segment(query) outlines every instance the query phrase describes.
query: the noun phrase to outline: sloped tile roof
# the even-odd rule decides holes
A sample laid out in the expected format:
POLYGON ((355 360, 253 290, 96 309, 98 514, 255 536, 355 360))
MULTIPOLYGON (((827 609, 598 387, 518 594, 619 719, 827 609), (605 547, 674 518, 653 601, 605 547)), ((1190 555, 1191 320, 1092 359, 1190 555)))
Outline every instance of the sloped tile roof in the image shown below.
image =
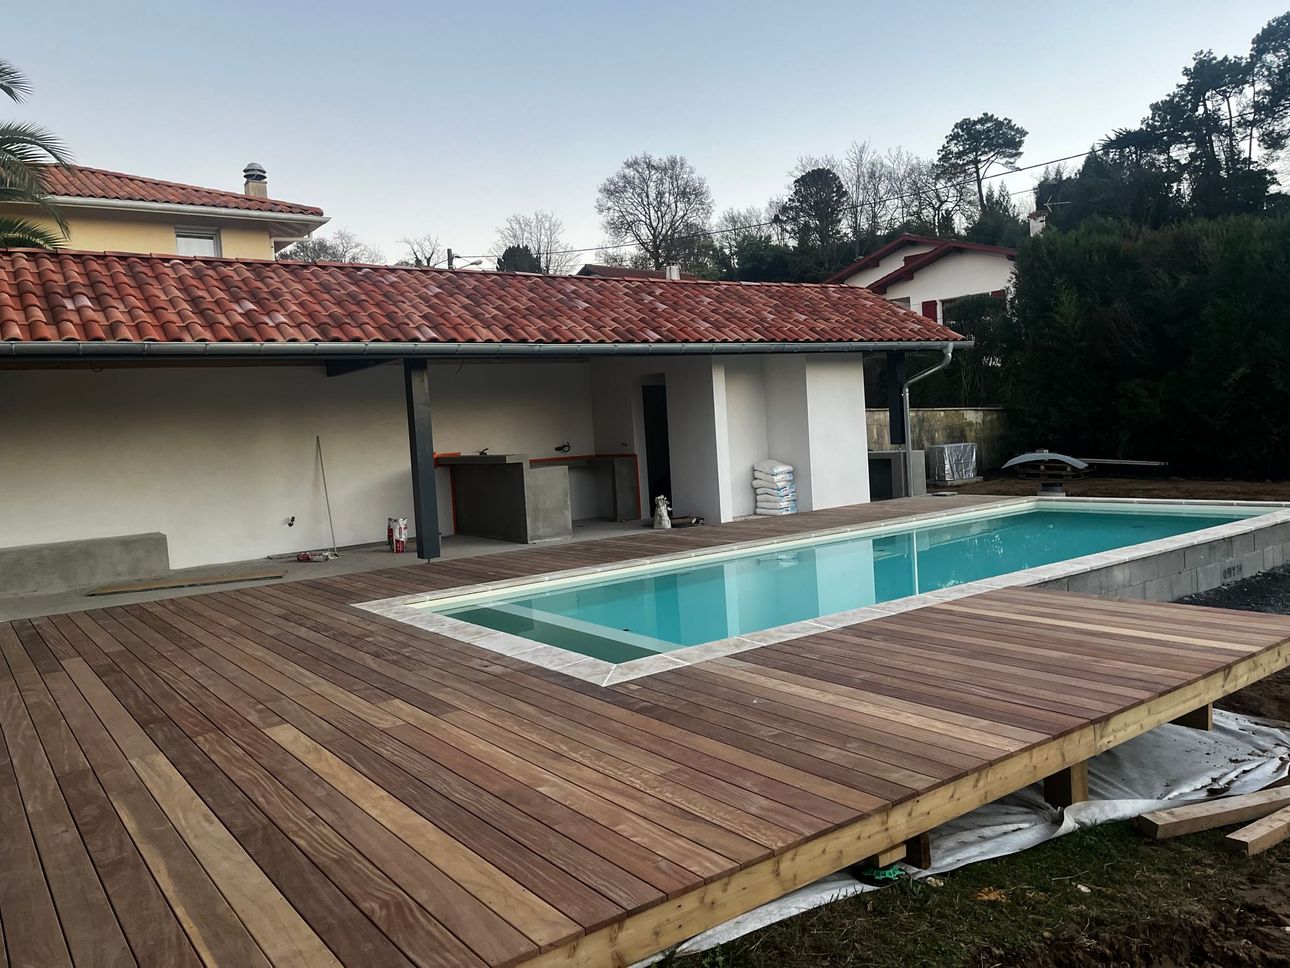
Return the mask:
POLYGON ((948 341, 962 338, 950 330, 859 287, 815 285, 591 278, 324 263, 320 264, 151 255, 0 249, 0 341, 331 342, 528 343, 561 344, 630 343, 948 341))
POLYGON ((215 207, 237 210, 271 212, 293 215, 322 216, 322 208, 273 199, 260 198, 233 191, 218 190, 165 181, 129 174, 79 166, 64 166, 48 165, 43 168, 42 179, 49 195, 77 198, 134 201, 215 207))

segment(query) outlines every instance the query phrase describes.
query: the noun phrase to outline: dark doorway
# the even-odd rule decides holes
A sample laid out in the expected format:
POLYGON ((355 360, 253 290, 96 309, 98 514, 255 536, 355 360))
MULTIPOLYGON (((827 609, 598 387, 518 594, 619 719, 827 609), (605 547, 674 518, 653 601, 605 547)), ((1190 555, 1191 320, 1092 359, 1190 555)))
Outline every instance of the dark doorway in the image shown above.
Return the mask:
POLYGON ((647 514, 652 514, 655 497, 663 493, 671 500, 671 487, 666 386, 661 384, 650 384, 642 387, 646 471, 649 491, 645 502, 647 514))

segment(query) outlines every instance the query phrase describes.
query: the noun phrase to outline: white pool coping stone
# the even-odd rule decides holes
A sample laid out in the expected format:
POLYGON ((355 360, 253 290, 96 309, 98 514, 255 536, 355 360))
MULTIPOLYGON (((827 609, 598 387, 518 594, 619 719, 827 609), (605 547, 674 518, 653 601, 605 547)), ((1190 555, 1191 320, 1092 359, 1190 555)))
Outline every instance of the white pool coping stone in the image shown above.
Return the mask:
POLYGON ((1132 498, 1074 498, 1055 496, 1000 498, 994 502, 900 516, 882 521, 837 527, 597 565, 358 603, 356 607, 454 640, 526 661, 603 687, 769 645, 999 589, 1037 585, 1257 531, 1290 522, 1290 502, 1208 501, 1132 498), (941 589, 746 634, 677 649, 616 664, 565 649, 465 622, 435 611, 522 591, 537 593, 597 576, 623 577, 699 561, 718 561, 747 554, 814 544, 823 538, 873 536, 949 520, 964 521, 1037 509, 1050 502, 1097 511, 1107 506, 1155 506, 1170 512, 1249 508, 1264 509, 1263 513, 1208 528, 941 589))

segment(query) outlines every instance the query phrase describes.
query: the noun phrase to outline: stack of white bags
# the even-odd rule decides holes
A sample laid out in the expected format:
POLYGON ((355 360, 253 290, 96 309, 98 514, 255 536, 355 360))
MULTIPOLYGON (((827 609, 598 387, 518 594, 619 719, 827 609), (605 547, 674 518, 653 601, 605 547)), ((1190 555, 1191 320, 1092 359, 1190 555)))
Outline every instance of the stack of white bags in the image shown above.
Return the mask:
POLYGON ((779 515, 795 513, 798 508, 793 466, 771 459, 758 462, 753 465, 753 483, 756 499, 755 513, 759 515, 779 515))

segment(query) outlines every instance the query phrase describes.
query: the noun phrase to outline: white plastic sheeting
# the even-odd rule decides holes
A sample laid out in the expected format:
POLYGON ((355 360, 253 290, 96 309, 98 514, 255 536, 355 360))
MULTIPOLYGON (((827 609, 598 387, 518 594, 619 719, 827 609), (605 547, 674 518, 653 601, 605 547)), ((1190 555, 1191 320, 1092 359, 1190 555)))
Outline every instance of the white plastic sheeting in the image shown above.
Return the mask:
MULTIPOLYGON (((1170 725, 1159 727, 1096 757, 1090 762, 1090 800, 1060 811, 1045 803, 1039 783, 974 811, 931 832, 933 867, 925 871, 906 868, 914 877, 943 873, 968 864, 1015 853, 1084 828, 1134 817, 1156 809, 1217 795, 1252 792, 1290 775, 1290 724, 1215 711, 1215 728, 1208 732, 1170 725)), ((864 884, 842 871, 683 942, 677 949, 682 955, 702 951, 829 902, 877 888, 864 884)))

